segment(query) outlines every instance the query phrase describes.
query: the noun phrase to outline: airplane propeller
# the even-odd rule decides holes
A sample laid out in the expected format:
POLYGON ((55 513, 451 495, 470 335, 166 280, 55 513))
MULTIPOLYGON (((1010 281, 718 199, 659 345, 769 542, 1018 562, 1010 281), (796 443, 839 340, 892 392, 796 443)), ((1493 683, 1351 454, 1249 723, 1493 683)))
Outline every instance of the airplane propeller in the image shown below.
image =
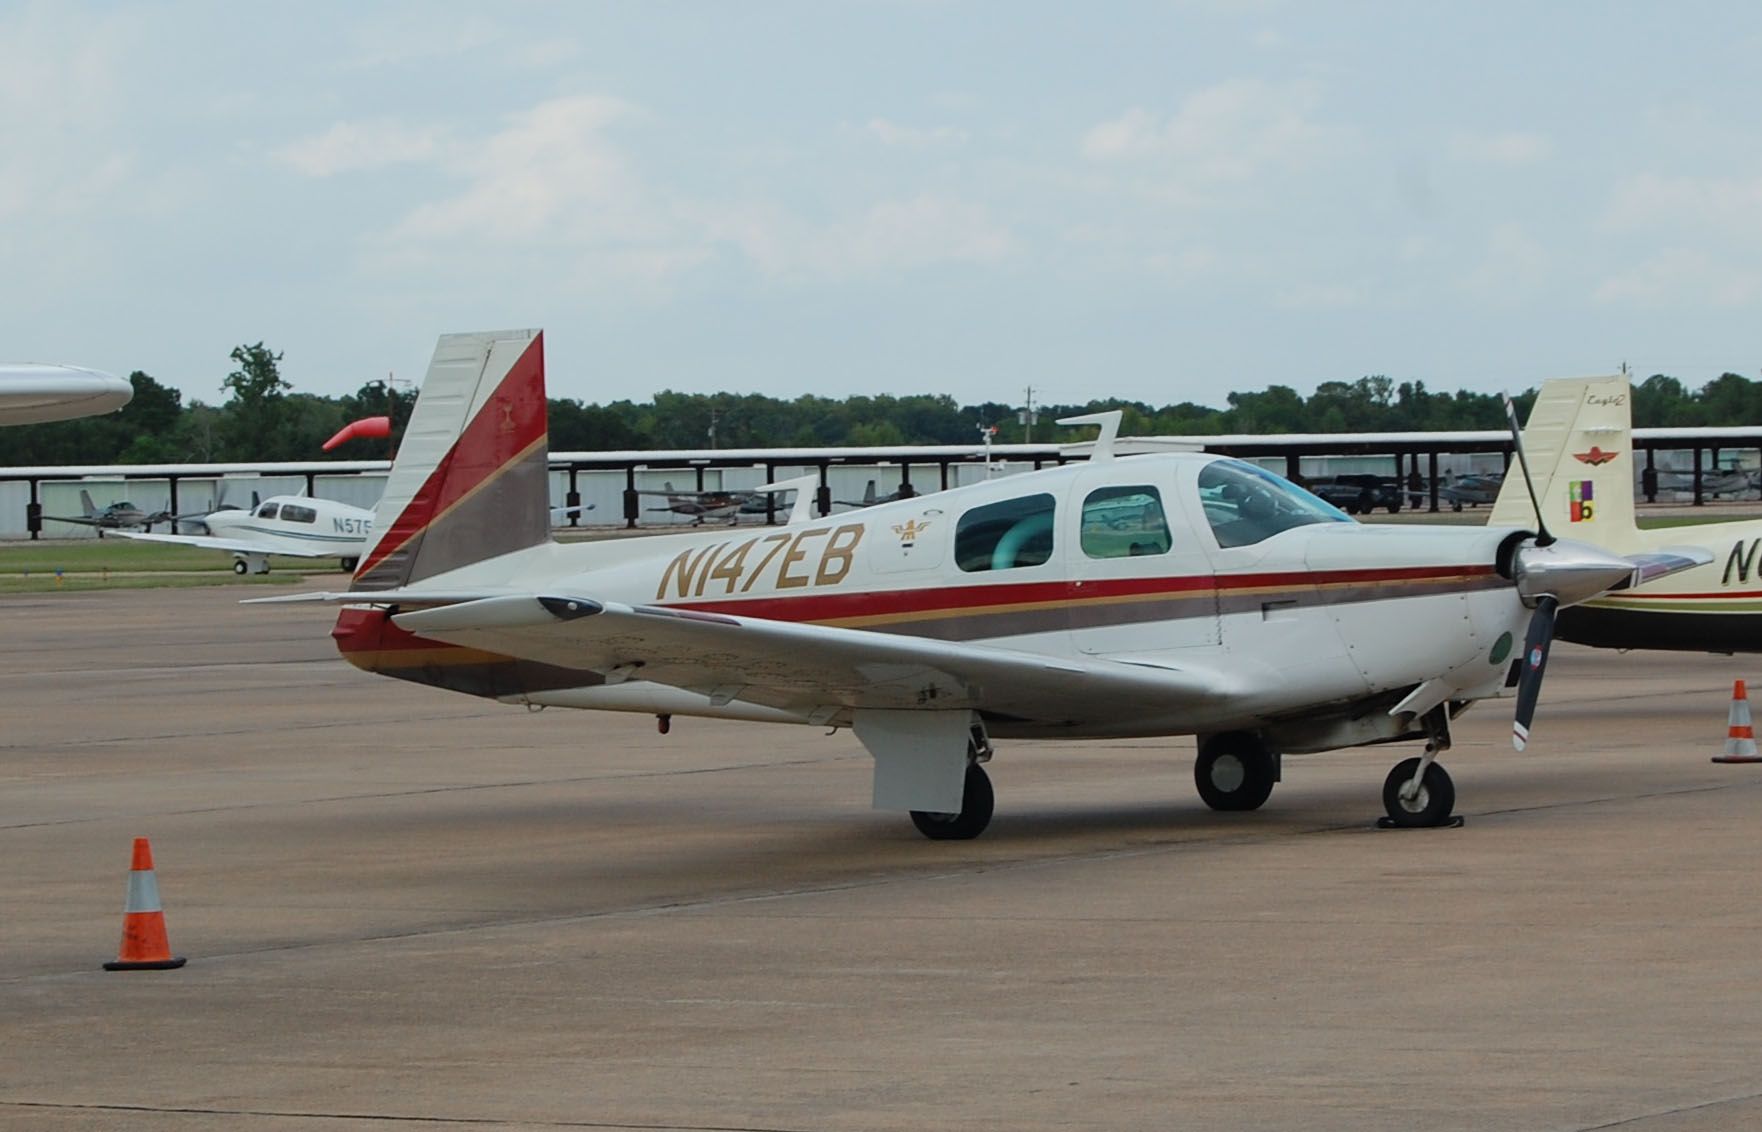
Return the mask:
POLYGON ((1557 612, 1562 603, 1574 604, 1634 580, 1636 563, 1577 541, 1560 541, 1548 531, 1529 470, 1513 401, 1506 395, 1504 402, 1518 464, 1535 511, 1538 534, 1519 549, 1515 561, 1515 577, 1520 599, 1534 610, 1525 637, 1511 740, 1516 751, 1523 751, 1527 744, 1552 643, 1557 612))

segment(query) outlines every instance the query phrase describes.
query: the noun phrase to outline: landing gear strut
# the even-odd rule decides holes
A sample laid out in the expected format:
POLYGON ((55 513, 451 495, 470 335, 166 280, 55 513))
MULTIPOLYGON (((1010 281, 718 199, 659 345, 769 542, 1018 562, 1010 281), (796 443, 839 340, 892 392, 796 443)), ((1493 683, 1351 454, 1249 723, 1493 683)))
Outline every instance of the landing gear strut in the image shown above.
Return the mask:
POLYGON ((1279 777, 1278 759, 1256 736, 1237 732, 1212 736, 1203 743, 1195 763, 1195 784, 1200 796, 1212 809, 1222 811, 1249 811, 1257 809, 1266 801, 1279 777))

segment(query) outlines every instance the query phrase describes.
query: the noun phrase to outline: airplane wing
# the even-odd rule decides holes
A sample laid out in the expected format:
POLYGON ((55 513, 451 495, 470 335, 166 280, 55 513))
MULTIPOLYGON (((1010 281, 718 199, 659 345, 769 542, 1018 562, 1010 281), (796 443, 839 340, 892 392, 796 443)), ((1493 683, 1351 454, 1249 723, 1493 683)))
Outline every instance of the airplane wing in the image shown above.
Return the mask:
POLYGON ((320 558, 347 557, 335 548, 323 550, 303 550, 283 549, 247 540, 210 536, 163 534, 124 530, 112 532, 120 537, 143 541, 168 543, 241 554, 273 555, 283 557, 320 558))
POLYGON ((1715 556, 1703 547, 1666 547, 1656 551, 1623 556, 1636 567, 1633 577, 1613 587, 1612 590, 1623 590, 1642 585, 1684 570, 1711 563, 1715 556))
MULTIPOLYGON (((1068 659, 1006 649, 876 632, 523 592, 395 613, 394 622, 419 636, 566 667, 598 671, 614 678, 634 678, 809 714, 829 707, 884 709, 979 709, 995 715, 1046 723, 1142 712, 1147 701, 1173 707, 1220 703, 1242 692, 1220 673, 1200 666, 1165 667, 1095 659, 1068 659)), ((353 593, 352 600, 395 601, 391 594, 353 593)))
POLYGON ((40 517, 45 521, 51 521, 98 527, 104 525, 98 520, 90 517, 54 516, 46 514, 40 517))

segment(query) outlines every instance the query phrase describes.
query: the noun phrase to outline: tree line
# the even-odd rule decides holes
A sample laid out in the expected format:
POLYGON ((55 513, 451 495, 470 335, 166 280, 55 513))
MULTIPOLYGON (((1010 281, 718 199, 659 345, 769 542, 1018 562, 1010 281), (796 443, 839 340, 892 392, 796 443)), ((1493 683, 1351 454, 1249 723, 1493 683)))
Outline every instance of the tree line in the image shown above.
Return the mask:
MULTIPOLYGON (((1502 401, 1496 394, 1430 391, 1424 383, 1375 375, 1321 383, 1307 398, 1285 385, 1228 393, 1224 408, 1185 402, 1160 406, 1118 399, 1038 407, 1038 423, 1029 426, 1015 406, 997 402, 963 405, 947 394, 777 398, 759 394, 659 392, 651 401, 618 400, 602 405, 555 397, 549 401, 552 451, 975 444, 983 427, 995 427, 994 443, 1077 439, 1051 422, 1062 416, 1123 409, 1122 435, 1262 434, 1497 429, 1506 427, 1502 401)), ((279 374, 282 355, 259 342, 232 350, 233 369, 219 384, 225 399, 215 406, 192 398, 141 371, 130 374, 135 397, 123 410, 102 417, 0 429, 0 466, 236 462, 385 458, 393 448, 385 441, 354 440, 325 455, 321 445, 351 420, 378 415, 393 417, 395 444, 414 404, 415 393, 386 381, 367 382, 354 393, 333 398, 298 392, 279 374)), ((1636 427, 1736 425, 1762 422, 1762 383, 1728 372, 1696 389, 1662 373, 1635 383, 1633 414, 1636 427)), ((1534 389, 1516 397, 1520 414, 1527 413, 1534 389)))

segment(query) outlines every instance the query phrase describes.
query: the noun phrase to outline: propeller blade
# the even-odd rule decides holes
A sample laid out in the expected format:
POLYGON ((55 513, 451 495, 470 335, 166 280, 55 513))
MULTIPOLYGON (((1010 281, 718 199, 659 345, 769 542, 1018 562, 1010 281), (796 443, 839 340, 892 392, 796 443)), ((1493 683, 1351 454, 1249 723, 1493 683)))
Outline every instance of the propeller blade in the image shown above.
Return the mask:
POLYGON ((1518 752, 1525 749, 1538 700, 1548 654, 1552 643, 1558 600, 1550 594, 1543 594, 1537 600, 1525 640, 1513 727, 1513 745, 1518 752))
POLYGON ((1548 531, 1535 489, 1528 465, 1514 403, 1509 395, 1504 395, 1503 400, 1520 470, 1536 516, 1538 533, 1536 545, 1546 547, 1555 541, 1554 536, 1548 531))

